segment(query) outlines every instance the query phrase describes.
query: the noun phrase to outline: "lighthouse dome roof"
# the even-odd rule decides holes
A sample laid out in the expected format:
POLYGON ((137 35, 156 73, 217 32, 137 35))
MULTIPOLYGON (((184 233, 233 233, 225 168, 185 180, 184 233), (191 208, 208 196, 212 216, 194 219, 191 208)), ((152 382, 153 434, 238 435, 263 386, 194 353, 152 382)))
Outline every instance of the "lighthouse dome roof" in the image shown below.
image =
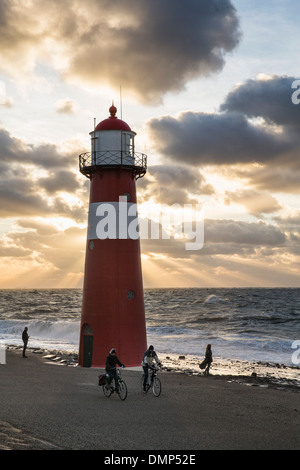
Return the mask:
POLYGON ((108 118, 102 121, 96 126, 94 130, 96 131, 111 130, 120 130, 132 132, 131 128, 130 127, 127 123, 120 119, 116 116, 117 109, 113 104, 109 109, 110 115, 108 118))

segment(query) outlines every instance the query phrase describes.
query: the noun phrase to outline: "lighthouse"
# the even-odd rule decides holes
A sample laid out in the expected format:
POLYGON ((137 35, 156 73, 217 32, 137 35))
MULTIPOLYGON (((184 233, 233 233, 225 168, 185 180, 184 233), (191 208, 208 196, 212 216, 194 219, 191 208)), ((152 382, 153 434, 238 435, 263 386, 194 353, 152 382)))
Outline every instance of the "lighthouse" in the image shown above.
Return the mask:
POLYGON ((144 154, 135 152, 135 134, 127 123, 117 117, 117 109, 113 104, 109 109, 109 117, 100 122, 91 133, 91 152, 79 155, 79 171, 90 180, 90 193, 82 306, 79 351, 79 365, 83 367, 104 367, 106 358, 111 348, 116 348, 119 359, 127 366, 137 366, 141 364, 142 356, 146 348, 146 329, 140 247, 137 218, 136 180, 146 174, 147 158, 144 154))

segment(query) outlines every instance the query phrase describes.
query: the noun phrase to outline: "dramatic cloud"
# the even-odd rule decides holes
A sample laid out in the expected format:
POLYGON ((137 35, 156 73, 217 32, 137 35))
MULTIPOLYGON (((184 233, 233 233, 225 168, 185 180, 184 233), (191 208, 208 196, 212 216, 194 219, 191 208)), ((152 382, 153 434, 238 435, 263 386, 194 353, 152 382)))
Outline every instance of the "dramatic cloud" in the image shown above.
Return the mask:
POLYGON ((26 218, 16 221, 15 231, 11 231, 6 234, 5 239, 0 240, 0 259, 2 268, 0 278, 1 286, 10 288, 12 280, 14 285, 21 288, 33 286, 40 287, 64 287, 81 285, 83 275, 84 259, 84 253, 86 230, 76 227, 60 230, 47 219, 38 221, 26 218))
POLYGON ((274 246, 276 247, 284 244, 286 240, 286 234, 278 227, 270 225, 261 221, 257 223, 253 223, 240 221, 226 220, 207 220, 205 223, 205 238, 209 246, 211 243, 230 244, 234 244, 240 246, 245 246, 249 245, 260 249, 263 246, 274 246))
POLYGON ((186 112, 175 118, 169 116, 150 120, 149 125, 150 137, 158 151, 171 160, 182 161, 183 157, 185 162, 194 165, 234 164, 238 163, 267 162, 279 157, 294 148, 292 144, 285 136, 279 135, 271 129, 256 125, 248 121, 246 117, 238 113, 213 114, 190 112, 186 112))
POLYGON ((174 259, 183 258, 187 260, 194 260, 207 266, 215 264, 214 256, 217 256, 220 264, 225 260, 227 256, 250 257, 254 260, 261 261, 261 258, 276 255, 280 256, 294 249, 297 245, 297 240, 293 240, 288 233, 287 233, 277 225, 271 225, 261 221, 257 223, 231 220, 222 220, 206 219, 204 226, 204 244, 202 250, 189 251, 185 250, 185 244, 186 240, 176 238, 153 240, 150 239, 141 241, 144 253, 148 253, 154 260, 160 257, 169 256, 174 259))
POLYGON ((148 173, 139 184, 139 187, 142 191, 142 197, 147 200, 151 198, 158 203, 171 204, 182 204, 196 202, 195 198, 200 194, 208 194, 210 195, 214 193, 212 186, 207 184, 203 175, 196 168, 195 170, 181 165, 175 165, 171 166, 165 165, 156 165, 150 167, 148 173))
MULTIPOLYGON (((146 256, 145 266, 159 273, 160 286, 168 287, 171 277, 174 284, 182 285, 182 279, 188 278, 188 286, 219 286, 247 286, 251 285, 276 286, 299 286, 298 278, 300 256, 299 241, 299 213, 298 216, 284 220, 279 218, 276 219, 278 223, 270 224, 261 221, 257 223, 226 219, 221 220, 206 219, 204 229, 204 245, 202 249, 197 251, 188 251, 184 249, 185 241, 176 239, 166 240, 142 240, 142 249, 146 256)), ((145 278, 149 284, 156 286, 156 278, 151 277, 149 270, 145 270, 145 278)))
POLYGON ((121 84, 125 89, 138 95, 142 100, 156 102, 161 100, 164 93, 183 89, 187 81, 197 77, 219 71, 223 68, 225 54, 231 51, 238 45, 240 37, 239 23, 236 11, 230 0, 150 0, 116 0, 112 2, 105 0, 88 0, 84 4, 78 0, 65 1, 62 8, 61 2, 54 0, 47 1, 37 0, 22 2, 13 0, 1 2, 0 19, 0 42, 3 71, 14 73, 16 57, 18 58, 18 72, 32 70, 39 61, 53 64, 65 77, 95 84, 109 84, 118 88, 121 84))
POLYGON ((45 216, 53 215, 73 218, 78 221, 85 220, 85 209, 83 204, 84 199, 82 192, 87 197, 87 191, 85 187, 85 180, 76 174, 78 166, 78 155, 72 152, 62 152, 55 146, 51 144, 43 144, 36 146, 28 145, 21 140, 13 137, 4 129, 0 129, 0 170, 2 177, 0 183, 0 217, 8 217, 25 215, 32 216, 45 216), (77 195, 78 199, 70 202, 68 198, 68 194, 73 198, 77 195))
POLYGON ((300 213, 299 211, 296 215, 287 217, 276 217, 275 221, 280 224, 287 230, 294 234, 296 234, 300 237, 300 213))
POLYGON ((44 169, 67 168, 74 167, 74 159, 75 155, 72 153, 61 153, 55 145, 46 143, 38 146, 30 145, 19 139, 13 136, 3 128, 0 128, 0 164, 6 164, 8 169, 15 163, 23 164, 31 164, 44 169))
MULTIPOLYGON (((75 265, 80 267, 80 271, 82 270, 85 244, 84 241, 86 233, 86 229, 81 229, 77 227, 72 227, 65 230, 58 230, 49 223, 36 223, 35 221, 30 229, 22 232, 16 232, 8 234, 10 241, 19 247, 23 247, 24 251, 27 249, 31 254, 35 252, 35 257, 42 263, 50 263, 54 268, 65 270, 73 270, 75 265)), ((26 225, 21 222, 20 227, 26 225)))
POLYGON ((229 204, 234 203, 240 204, 246 207, 249 214, 260 217, 264 214, 274 213, 278 211, 282 208, 277 199, 267 192, 259 192, 249 189, 245 189, 234 192, 229 192, 228 190, 225 194, 225 203, 229 204))
POLYGON ((292 102, 292 97, 293 91, 292 85, 295 80, 294 77, 271 76, 255 80, 249 80, 235 88, 232 92, 229 93, 221 107, 221 111, 232 112, 239 112, 250 118, 256 117, 260 117, 271 123, 278 125, 299 129, 300 123, 300 107, 296 105, 292 102))
POLYGON ((278 192, 300 194, 300 170, 299 159, 295 154, 295 158, 288 159, 285 161, 277 162, 272 166, 255 165, 247 167, 234 169, 234 174, 239 178, 243 179, 245 184, 251 184, 260 190, 266 190, 274 192, 278 192))
POLYGON ((299 130, 300 116, 300 106, 292 103, 292 84, 295 79, 291 77, 275 77, 267 79, 250 80, 236 88, 229 94, 220 108, 221 112, 217 113, 185 112, 176 118, 168 116, 150 120, 148 126, 150 135, 156 149, 168 159, 178 161, 184 158, 185 162, 194 166, 215 165, 228 165, 247 164, 249 167, 237 170, 250 178, 251 172, 259 176, 257 180, 253 177, 261 189, 269 189, 271 185, 278 188, 283 188, 290 178, 292 186, 299 180, 300 164, 299 156, 300 144, 299 130), (261 167, 257 165, 249 166, 254 163, 258 163, 261 167), (275 175, 277 171, 277 179, 271 177, 275 175))

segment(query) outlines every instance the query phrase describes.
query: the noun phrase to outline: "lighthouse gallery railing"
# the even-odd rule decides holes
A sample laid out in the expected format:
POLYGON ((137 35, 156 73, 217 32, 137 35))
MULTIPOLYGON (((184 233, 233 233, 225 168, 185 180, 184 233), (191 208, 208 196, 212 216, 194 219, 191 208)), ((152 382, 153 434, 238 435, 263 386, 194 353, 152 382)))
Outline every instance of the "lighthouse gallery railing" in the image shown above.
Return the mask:
POLYGON ((126 153, 128 152, 117 150, 119 151, 103 151, 87 152, 79 155, 79 168, 81 173, 88 177, 98 169, 105 168, 114 168, 118 167, 130 170, 135 174, 137 178, 144 176, 147 170, 147 157, 145 154, 136 152, 132 153, 126 153))

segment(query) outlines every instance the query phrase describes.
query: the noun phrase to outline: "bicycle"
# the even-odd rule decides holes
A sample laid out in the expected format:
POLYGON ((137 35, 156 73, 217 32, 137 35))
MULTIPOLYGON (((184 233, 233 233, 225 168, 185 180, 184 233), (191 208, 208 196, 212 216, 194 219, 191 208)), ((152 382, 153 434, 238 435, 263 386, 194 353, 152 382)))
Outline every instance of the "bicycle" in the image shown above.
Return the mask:
POLYGON ((146 386, 146 390, 144 390, 144 379, 145 375, 143 372, 141 379, 141 386, 143 393, 147 393, 150 388, 152 388, 152 391, 155 397, 158 397, 161 393, 162 388, 160 379, 157 376, 157 372, 158 374, 159 367, 155 365, 148 367, 152 370, 151 374, 149 370, 148 377, 146 386))
MULTIPOLYGON (((121 376, 120 369, 116 369, 118 385, 119 392, 118 393, 119 398, 123 401, 126 399, 127 395, 127 386, 125 382, 122 378, 121 376)), ((116 391, 116 387, 111 385, 112 384, 108 385, 107 380, 107 375, 106 378, 106 383, 102 385, 104 396, 109 397, 116 391)))

